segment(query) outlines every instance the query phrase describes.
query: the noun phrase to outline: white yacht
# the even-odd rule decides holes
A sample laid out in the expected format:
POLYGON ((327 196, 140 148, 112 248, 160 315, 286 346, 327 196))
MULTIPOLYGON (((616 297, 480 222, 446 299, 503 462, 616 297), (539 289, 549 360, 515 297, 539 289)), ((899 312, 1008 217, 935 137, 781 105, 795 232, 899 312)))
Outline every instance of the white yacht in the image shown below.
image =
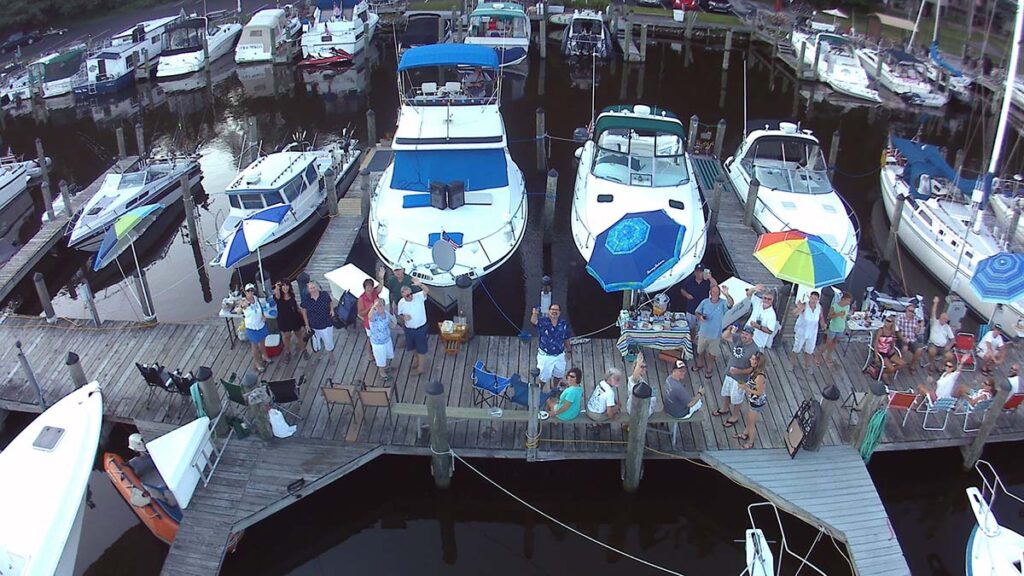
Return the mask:
POLYGON ((867 73, 879 84, 913 104, 929 107, 943 107, 948 101, 950 97, 928 78, 928 65, 907 53, 897 50, 888 50, 881 53, 872 48, 859 48, 856 53, 867 73), (879 57, 881 57, 881 67, 879 68, 879 57))
POLYGON ((521 63, 527 58, 530 44, 531 28, 530 21, 522 6, 515 2, 482 2, 469 14, 469 29, 464 41, 467 44, 487 46, 497 50, 501 67, 512 66, 521 63))
POLYGON ((237 22, 221 20, 226 16, 221 11, 204 16, 192 15, 168 26, 163 35, 163 46, 156 73, 156 78, 167 78, 191 74, 205 68, 204 37, 210 63, 230 53, 234 44, 241 32, 242 26, 237 22))
POLYGON ((200 182, 202 174, 196 157, 182 157, 158 158, 141 162, 129 170, 122 173, 110 173, 104 179, 95 195, 86 203, 71 232, 68 242, 69 247, 87 251, 96 251, 99 247, 106 229, 119 217, 129 210, 137 206, 159 202, 167 206, 180 199, 183 191, 180 185, 180 177, 187 173, 189 180, 189 190, 200 182))
POLYGON ((163 47, 162 35, 167 27, 182 18, 179 15, 142 22, 115 35, 104 45, 92 49, 86 57, 84 66, 73 79, 73 91, 76 96, 85 97, 113 93, 132 85, 137 67, 143 67, 147 58, 154 71, 163 47))
POLYGON ((561 46, 563 56, 570 57, 583 57, 589 60, 592 56, 602 59, 612 58, 613 52, 611 34, 604 20, 603 13, 591 10, 577 10, 571 15, 569 23, 563 31, 561 46))
POLYGON ((847 276, 857 258, 859 231, 851 219, 852 212, 833 187, 828 175, 826 163, 818 140, 810 131, 800 129, 799 125, 786 122, 774 124, 766 123, 746 133, 734 156, 725 161, 726 174, 741 203, 745 203, 753 178, 757 179, 759 185, 754 214, 755 226, 763 232, 775 232, 794 229, 819 236, 840 253, 847 261, 847 276))
POLYGON ((802 52, 805 66, 814 66, 817 61, 817 77, 839 93, 876 103, 882 102, 877 91, 870 87, 868 76, 854 52, 853 45, 849 39, 833 32, 834 27, 826 24, 812 23, 811 29, 795 28, 791 34, 791 43, 797 58, 802 52))
POLYGON ((359 0, 352 6, 348 5, 343 9, 337 7, 334 0, 317 0, 312 15, 304 25, 301 45, 303 58, 314 60, 328 60, 335 57, 352 56, 364 50, 371 41, 379 21, 379 16, 368 9, 367 0, 359 0))
POLYGON ((43 80, 40 86, 41 93, 44 98, 53 98, 72 93, 73 85, 73 79, 80 69, 85 58, 86 51, 84 46, 79 45, 62 51, 49 53, 42 56, 28 66, 30 73, 43 80))
POLYGON ((34 161, 22 162, 11 156, 0 157, 0 209, 6 206, 27 190, 30 177, 29 170, 34 161))
POLYGON ((244 27, 238 43, 235 47, 235 60, 238 64, 261 62, 287 63, 292 61, 297 54, 299 40, 302 34, 302 26, 297 14, 291 14, 291 9, 270 8, 257 11, 244 27))
POLYGON ((706 224, 700 194, 691 162, 686 152, 685 128, 675 114, 656 108, 638 104, 608 107, 598 115, 591 137, 576 153, 579 159, 572 206, 571 227, 573 238, 584 259, 589 262, 598 236, 628 214, 661 210, 686 229, 677 263, 660 275, 645 289, 649 292, 662 291, 691 274, 704 255, 706 248, 706 224))
POLYGON ((88 483, 99 443, 102 420, 102 398, 98 383, 92 382, 67 395, 36 418, 0 453, 0 510, 4 511, 0 524, 0 570, 5 576, 53 575, 68 576, 73 574, 81 536, 88 483))
MULTIPOLYGON (((260 247, 259 257, 267 257, 282 251, 307 232, 321 219, 318 210, 324 203, 328 192, 329 173, 333 173, 336 186, 348 175, 360 156, 355 139, 345 139, 339 144, 318 150, 303 151, 299 144, 292 144, 283 151, 262 156, 245 168, 225 190, 230 206, 229 214, 218 231, 218 252, 223 252, 239 224, 245 217, 271 206, 287 204, 290 208, 288 215, 260 247)), ((256 262, 257 254, 253 253, 239 261, 235 266, 243 266, 256 262)), ((219 255, 214 264, 220 261, 219 255)))
POLYGON ((398 67, 401 109, 392 146, 395 158, 385 171, 372 195, 368 226, 371 243, 378 256, 389 267, 401 266, 430 286, 453 286, 460 275, 474 280, 494 270, 511 257, 524 237, 528 213, 524 177, 508 152, 506 133, 500 109, 500 82, 498 54, 488 47, 454 44, 439 44, 409 49, 403 54, 398 67), (454 264, 446 267, 434 261, 433 252, 445 249, 434 245, 447 242, 454 250, 454 264))

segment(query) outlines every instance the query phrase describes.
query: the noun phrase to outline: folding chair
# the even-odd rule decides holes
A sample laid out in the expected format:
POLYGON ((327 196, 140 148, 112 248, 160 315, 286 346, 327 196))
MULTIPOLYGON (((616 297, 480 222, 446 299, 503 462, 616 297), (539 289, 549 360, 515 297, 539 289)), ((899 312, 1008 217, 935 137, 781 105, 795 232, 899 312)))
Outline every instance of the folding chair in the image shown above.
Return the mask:
POLYGON ((973 334, 961 332, 956 335, 953 350, 954 355, 961 371, 975 371, 977 366, 975 354, 976 339, 973 334))
POLYGON ((227 380, 221 378, 219 381, 221 385, 225 390, 229 401, 242 407, 243 409, 249 406, 244 392, 240 384, 236 383, 236 374, 232 373, 227 380))
POLYGON ((501 407, 508 398, 511 387, 510 378, 503 378, 485 369, 483 361, 479 361, 475 364, 472 378, 473 396, 473 406, 501 407))
POLYGON ((150 407, 153 394, 158 390, 165 392, 176 392, 173 388, 173 384, 164 367, 157 363, 149 364, 139 364, 137 361, 135 364, 147 385, 149 391, 147 396, 146 409, 150 407))
POLYGON ((179 368, 169 374, 170 380, 173 385, 172 392, 176 392, 180 397, 181 401, 181 412, 179 416, 184 413, 186 403, 191 403, 192 399, 191 390, 192 386, 196 381, 191 372, 182 374, 179 368))
POLYGON ((298 415, 284 407, 283 404, 290 404, 300 400, 300 392, 305 376, 303 375, 297 380, 293 378, 283 380, 269 381, 264 383, 272 399, 272 405, 300 420, 304 419, 298 415))
POLYGON ((905 426, 907 420, 911 412, 921 397, 916 392, 906 391, 907 392, 891 391, 888 396, 888 401, 887 410, 904 410, 905 414, 901 422, 901 426, 905 426))
POLYGON ((979 414, 979 417, 984 418, 984 413, 992 406, 993 400, 990 398, 979 402, 973 406, 968 402, 962 402, 959 407, 954 413, 964 416, 963 430, 965 433, 977 431, 981 425, 973 428, 968 428, 968 422, 972 414, 979 414))
MULTIPOLYGON (((861 371, 869 377, 881 382, 884 374, 884 360, 881 354, 874 349, 872 344, 867 345, 868 353, 861 371), (877 366, 877 373, 872 375, 868 368, 873 366, 877 366)), ((892 383, 895 384, 900 371, 895 371, 892 376, 892 383)), ((902 358, 902 354, 898 347, 894 348, 896 357, 902 358)))
POLYGON ((696 403, 691 407, 687 415, 683 417, 670 420, 669 423, 671 427, 671 438, 672 446, 675 447, 677 442, 678 430, 678 425, 681 423, 690 423, 697 419, 701 409, 703 408, 703 399, 698 399, 696 403))
POLYGON ((321 387, 322 394, 327 406, 328 412, 328 420, 331 416, 334 405, 341 405, 343 410, 346 405, 352 406, 354 411, 356 404, 356 387, 351 385, 346 385, 336 384, 332 379, 328 378, 328 385, 321 387))
MULTIPOLYGON (((392 402, 392 388, 357 388, 358 399, 362 406, 362 408, 365 418, 365 412, 368 407, 379 408, 385 408, 389 424, 393 424, 391 408, 392 402)), ((392 435, 394 430, 394 426, 392 426, 392 435)))
POLYGON ((1018 393, 1010 396, 1006 403, 1004 404, 1003 409, 1006 412, 1011 412, 1016 411, 1024 399, 1024 393, 1018 393))
POLYGON ((922 429, 933 431, 944 431, 949 415, 954 409, 956 405, 957 399, 952 397, 945 397, 932 400, 931 395, 925 395, 924 400, 919 403, 916 410, 925 414, 922 423, 922 429), (927 427, 928 417, 933 414, 943 414, 944 416, 941 427, 927 427))

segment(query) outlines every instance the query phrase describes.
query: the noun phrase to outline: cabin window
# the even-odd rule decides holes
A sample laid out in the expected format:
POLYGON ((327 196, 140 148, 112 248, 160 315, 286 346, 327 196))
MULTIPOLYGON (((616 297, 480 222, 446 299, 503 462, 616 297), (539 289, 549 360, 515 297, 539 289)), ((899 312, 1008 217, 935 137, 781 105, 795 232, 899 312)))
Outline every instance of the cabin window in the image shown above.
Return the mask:
POLYGON ((919 218, 923 221, 926 226, 931 227, 933 223, 932 218, 926 213, 922 211, 918 213, 919 218))
POLYGON ((303 187, 301 177, 297 177, 282 188, 285 197, 289 203, 294 202, 299 195, 303 187))
POLYGON ((678 186, 689 182, 689 176, 685 159, 685 146, 681 137, 676 134, 624 128, 610 128, 600 133, 597 140, 598 149, 592 171, 595 176, 602 179, 633 186, 660 187, 678 186))
POLYGON ((305 177, 307 184, 311 185, 317 181, 317 173, 312 163, 307 168, 305 172, 305 177))
POLYGON ((263 35, 263 30, 259 29, 254 29, 249 31, 249 37, 254 38, 261 38, 263 35))
POLYGON ((265 205, 268 207, 284 203, 281 198, 281 194, 276 191, 268 192, 264 194, 265 205))
POLYGON ((816 142, 811 139, 798 136, 788 136, 778 137, 770 136, 760 138, 749 148, 741 163, 749 174, 756 176, 761 185, 775 190, 805 194, 825 194, 831 192, 832 188, 827 175, 825 162, 821 151, 816 142))
POLYGON ((248 209, 260 209, 264 207, 263 198, 262 194, 257 193, 255 194, 242 194, 238 195, 240 199, 243 208, 248 209))
POLYGON ((228 195, 229 203, 232 208, 241 209, 241 205, 240 200, 238 195, 228 195))

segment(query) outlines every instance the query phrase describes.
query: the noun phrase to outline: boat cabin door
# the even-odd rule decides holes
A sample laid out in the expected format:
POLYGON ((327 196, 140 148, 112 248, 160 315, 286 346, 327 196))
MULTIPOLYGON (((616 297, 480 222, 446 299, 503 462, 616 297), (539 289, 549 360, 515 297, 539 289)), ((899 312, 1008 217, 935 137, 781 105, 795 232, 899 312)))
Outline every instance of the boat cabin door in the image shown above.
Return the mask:
POLYGON ((106 60, 101 58, 97 60, 97 79, 103 78, 107 75, 106 68, 106 60))
POLYGON ((140 24, 135 27, 132 33, 132 43, 137 44, 141 42, 146 39, 145 29, 144 25, 140 24))

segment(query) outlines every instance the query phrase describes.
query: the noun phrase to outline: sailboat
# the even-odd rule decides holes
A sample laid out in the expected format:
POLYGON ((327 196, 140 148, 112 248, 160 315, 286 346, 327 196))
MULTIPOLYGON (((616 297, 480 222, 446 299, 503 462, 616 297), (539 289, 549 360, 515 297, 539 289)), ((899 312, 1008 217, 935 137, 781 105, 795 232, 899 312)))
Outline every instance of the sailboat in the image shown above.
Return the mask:
POLYGON ((976 521, 967 544, 966 553, 966 576, 1019 576, 1024 573, 1024 536, 1000 524, 991 509, 999 492, 1023 504, 1024 500, 1009 492, 989 462, 980 459, 974 466, 982 479, 982 487, 969 487, 965 490, 976 521))
POLYGON ((909 53, 897 50, 880 51, 872 48, 860 48, 855 51, 867 73, 874 78, 878 84, 898 95, 909 103, 926 107, 942 107, 948 103, 949 96, 940 90, 929 78, 927 65, 909 53))
MULTIPOLYGON (((935 21, 932 40, 929 50, 929 59, 927 63, 926 72, 929 80, 939 86, 945 87, 949 94, 962 102, 968 102, 971 95, 971 85, 973 80, 959 69, 948 62, 941 54, 939 50, 938 38, 941 9, 941 0, 935 0, 935 21)), ((924 7, 929 2, 921 1, 918 14, 906 48, 907 53, 913 53, 913 45, 923 13, 924 7)))
MULTIPOLYGON (((1012 85, 1007 82, 987 173, 977 180, 961 178, 944 160, 936 147, 895 137, 890 137, 890 145, 883 155, 880 177, 883 201, 889 218, 894 218, 899 197, 904 199, 898 233, 899 239, 912 255, 938 280, 959 296, 981 316, 1008 329, 1011 335, 1024 332, 1024 300, 1001 306, 982 301, 969 284, 977 263, 1004 250, 1002 234, 994 229, 992 213, 985 208, 1000 161, 1003 140, 1008 126, 1012 85)), ((1024 12, 1018 4, 1014 37, 1009 66, 1009 77, 1015 76, 1020 49, 1024 12)))

